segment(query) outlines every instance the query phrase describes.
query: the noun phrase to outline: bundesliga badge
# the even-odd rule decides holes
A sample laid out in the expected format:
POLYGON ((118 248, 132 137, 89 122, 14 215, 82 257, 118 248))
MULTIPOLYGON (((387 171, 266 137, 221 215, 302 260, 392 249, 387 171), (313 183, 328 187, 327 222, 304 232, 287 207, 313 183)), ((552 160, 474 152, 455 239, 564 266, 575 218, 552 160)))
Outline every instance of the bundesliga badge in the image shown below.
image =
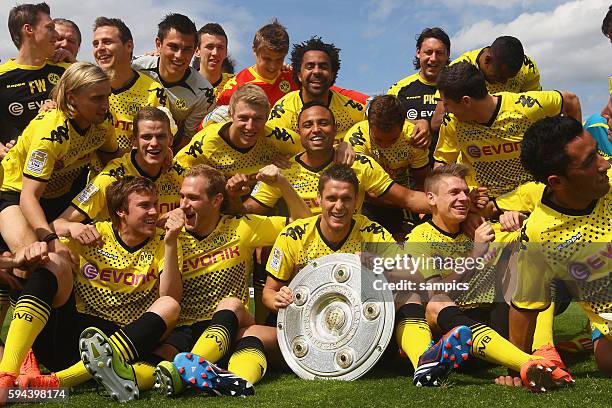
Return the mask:
POLYGON ((388 290, 375 290, 375 281, 385 280, 382 275, 377 275, 362 266, 358 254, 332 254, 320 258, 306 266, 294 277, 289 286, 294 292, 294 301, 288 307, 279 311, 277 327, 278 340, 284 359, 295 373, 303 379, 321 379, 354 380, 367 373, 381 357, 393 334, 395 312, 392 293, 388 290))

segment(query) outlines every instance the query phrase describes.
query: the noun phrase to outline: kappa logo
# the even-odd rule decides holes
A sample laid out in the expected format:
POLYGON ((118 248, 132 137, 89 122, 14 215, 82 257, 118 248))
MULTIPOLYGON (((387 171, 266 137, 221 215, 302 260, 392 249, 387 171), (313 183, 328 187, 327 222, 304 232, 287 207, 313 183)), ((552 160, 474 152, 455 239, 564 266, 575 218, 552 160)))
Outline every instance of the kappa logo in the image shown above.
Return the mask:
POLYGON ((67 119, 63 125, 58 126, 56 129, 51 131, 49 137, 44 137, 40 140, 48 140, 52 142, 61 144, 69 139, 69 133, 67 119))
POLYGON ((358 154, 356 154, 355 158, 355 162, 358 162, 365 165, 369 165, 370 168, 373 169, 373 166, 370 159, 366 156, 358 154))
POLYGON ((530 108, 537 104, 541 109, 543 107, 542 106, 537 99, 530 96, 522 95, 521 95, 515 103, 516 104, 520 104, 524 107, 528 107, 530 108))
POLYGON ((451 120, 450 114, 447 112, 445 112, 443 116, 442 123, 442 125, 448 125, 448 124, 451 120))
POLYGON ((275 127, 267 137, 275 137, 277 140, 285 142, 291 140, 292 143, 295 143, 293 138, 287 129, 275 127))
POLYGON ((349 140, 352 146, 362 146, 365 144, 366 140, 364 136, 363 132, 359 126, 358 130, 352 134, 349 140))
POLYGON ((279 85, 279 89, 284 93, 288 93, 289 92, 291 87, 289 82, 286 80, 282 80, 279 85))
POLYGON ((535 72, 535 65, 531 59, 526 55, 524 57, 523 65, 528 67, 528 70, 531 71, 535 72))
POLYGON ((370 232, 376 235, 378 235, 378 234, 382 235, 383 239, 385 238, 385 231, 383 227, 378 224, 374 223, 371 223, 371 224, 367 226, 360 230, 362 232, 370 232))
POLYGON ((112 177, 117 179, 122 178, 125 176, 125 169, 122 163, 120 166, 114 169, 109 170, 108 174, 112 177))
POLYGON ((270 113, 270 117, 269 119, 281 118, 285 111, 283 104, 284 106, 284 101, 281 101, 281 102, 274 106, 271 111, 270 113))
POLYGON ((350 107, 359 111, 363 111, 363 105, 350 99, 344 104, 345 107, 350 106, 350 107))
POLYGON ((165 106, 166 106, 167 102, 167 96, 165 92, 164 88, 159 87, 151 90, 148 90, 148 92, 154 92, 155 96, 158 100, 160 105, 165 106))
POLYGON ((203 143, 200 141, 195 141, 189 148, 187 152, 187 154, 195 158, 199 157, 197 156, 203 154, 203 150, 202 147, 203 143))
POLYGON ((302 226, 288 227, 286 231, 282 233, 281 232, 281 236, 287 236, 297 241, 297 240, 302 238, 306 231, 305 229, 308 225, 309 224, 304 224, 302 228, 302 226))

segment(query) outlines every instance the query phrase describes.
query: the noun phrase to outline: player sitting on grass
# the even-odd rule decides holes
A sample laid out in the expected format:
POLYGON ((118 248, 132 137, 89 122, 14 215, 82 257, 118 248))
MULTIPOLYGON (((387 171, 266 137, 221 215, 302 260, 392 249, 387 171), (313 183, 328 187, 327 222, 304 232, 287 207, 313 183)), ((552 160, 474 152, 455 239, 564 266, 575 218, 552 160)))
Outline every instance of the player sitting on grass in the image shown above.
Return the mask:
POLYGON ((120 401, 128 401, 138 396, 140 390, 153 387, 154 364, 160 359, 150 354, 163 336, 173 328, 178 318, 181 286, 176 239, 181 226, 175 216, 166 223, 166 233, 155 228, 158 216, 155 204, 157 199, 155 186, 150 180, 139 177, 124 177, 108 187, 107 202, 112 221, 93 224, 76 236, 70 236, 71 229, 57 229, 58 235, 69 237, 66 244, 79 258, 78 271, 73 271, 67 261, 53 253, 49 253, 49 260, 33 272, 18 299, 7 337, 5 353, 0 364, 0 379, 2 388, 13 387, 25 352, 32 346, 41 362, 55 374, 20 378, 19 387, 46 388, 70 387, 83 383, 92 377, 103 384, 113 399, 120 401), (93 238, 92 229, 96 229, 99 238, 93 238))
POLYGON ((608 172, 611 165, 598 153, 596 141, 575 119, 564 117, 554 117, 539 120, 526 132, 522 148, 521 159, 524 166, 537 181, 547 184, 541 199, 524 224, 521 233, 521 249, 519 253, 517 287, 510 311, 510 340, 523 350, 528 350, 531 345, 536 320, 540 311, 547 309, 550 303, 550 284, 553 279, 562 279, 577 299, 590 321, 596 362, 600 370, 608 375, 612 372, 612 342, 610 338, 611 315, 609 280, 612 263, 609 256, 611 239, 612 197, 608 172))
POLYGON ((504 250, 498 246, 489 248, 489 242, 510 242, 518 238, 518 233, 502 234, 496 237, 492 226, 485 222, 476 229, 473 240, 461 231, 461 223, 466 220, 470 207, 468 194, 469 190, 465 181, 468 171, 465 166, 458 164, 448 164, 434 169, 425 181, 425 189, 432 212, 432 219, 428 222, 417 226, 408 237, 406 250, 414 256, 424 259, 442 259, 444 264, 426 263, 418 269, 429 283, 441 282, 456 285, 457 289, 442 291, 434 291, 420 317, 425 317, 435 332, 448 333, 436 344, 423 353, 415 370, 414 382, 418 385, 439 385, 449 372, 468 359, 468 353, 480 359, 505 366, 520 373, 524 385, 535 391, 549 388, 551 384, 562 385, 571 380, 570 374, 557 367, 557 362, 535 355, 530 355, 518 349, 501 334, 507 332, 508 305, 496 298, 497 287, 496 266, 504 265, 503 257, 493 255, 504 250), (453 348, 446 345, 451 334, 458 332, 463 337, 463 332, 470 333, 468 347, 461 356, 457 356, 453 348), (446 267, 448 260, 454 261, 450 267, 446 267))
MULTIPOLYGON (((178 326, 163 343, 157 352, 169 361, 160 362, 156 371, 159 386, 164 395, 172 395, 181 392, 185 383, 217 394, 234 395, 249 395, 254 393, 252 385, 263 377, 267 366, 266 356, 279 354, 274 328, 254 325, 255 321, 248 310, 249 298, 248 284, 253 265, 253 252, 257 246, 270 246, 287 223, 286 217, 267 217, 256 215, 231 216, 223 214, 226 204, 225 179, 222 173, 208 166, 199 165, 187 171, 181 190, 181 208, 186 214, 185 226, 178 238, 183 251, 182 275, 184 287, 178 326), (214 365, 225 357, 229 373, 214 365)), ((282 190, 292 217, 299 218, 310 216, 309 209, 274 165, 269 165, 259 171, 256 179, 276 186, 282 190)))

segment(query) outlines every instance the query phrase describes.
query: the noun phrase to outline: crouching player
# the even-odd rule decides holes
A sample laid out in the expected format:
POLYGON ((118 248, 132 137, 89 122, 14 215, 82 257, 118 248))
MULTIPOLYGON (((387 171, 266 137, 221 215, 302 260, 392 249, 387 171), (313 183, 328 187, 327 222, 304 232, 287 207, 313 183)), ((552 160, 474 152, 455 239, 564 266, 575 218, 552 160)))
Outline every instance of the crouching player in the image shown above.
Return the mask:
POLYGON ((150 180, 138 177, 126 177, 112 184, 107 190, 107 203, 112 221, 96 223, 76 236, 70 236, 70 228, 57 230, 58 235, 67 237, 67 245, 79 258, 79 269, 73 271, 66 261, 53 253, 49 253, 49 260, 31 274, 17 302, 7 337, 5 353, 0 364, 0 383, 3 388, 14 387, 19 367, 28 349, 33 345, 35 353, 44 365, 56 373, 20 379, 19 387, 46 388, 71 387, 92 378, 104 385, 113 399, 120 401, 128 401, 138 396, 140 389, 152 388, 154 365, 158 360, 149 354, 161 339, 173 328, 178 318, 181 284, 176 245, 176 236, 183 224, 174 218, 166 224, 166 235, 157 229, 156 188, 150 180), (97 240, 91 232, 94 227, 99 235, 97 240))
MULTIPOLYGON (((286 224, 286 218, 251 215, 232 216, 223 214, 226 203, 226 179, 221 172, 205 165, 197 165, 186 172, 180 193, 182 209, 186 216, 185 228, 179 234, 179 242, 185 256, 182 265, 183 293, 178 326, 157 351, 169 361, 160 362, 156 371, 159 387, 164 395, 173 395, 181 392, 185 383, 217 394, 232 395, 250 395, 254 393, 252 385, 263 377, 267 366, 266 355, 278 354, 275 328, 255 325, 254 317, 248 311, 249 295, 248 284, 253 265, 253 254, 257 246, 271 246, 286 224), (228 372, 213 364, 229 357, 228 372)), ((292 217, 299 218, 311 215, 308 207, 274 165, 269 165, 260 170, 256 176, 257 180, 274 185, 282 191, 292 217)))
POLYGON ((428 283, 441 283, 453 285, 456 289, 444 292, 435 289, 425 309, 421 309, 419 317, 413 314, 412 318, 426 319, 432 328, 447 335, 422 354, 415 366, 414 384, 419 385, 439 385, 452 369, 457 367, 471 355, 485 361, 501 365, 520 373, 523 384, 535 391, 543 391, 553 384, 560 385, 571 381, 570 375, 559 367, 558 362, 541 355, 530 355, 517 348, 503 336, 507 331, 508 307, 504 301, 499 301, 499 287, 501 280, 497 277, 496 268, 504 269, 506 253, 500 245, 489 246, 493 241, 503 243, 518 239, 518 233, 495 234, 491 224, 483 223, 476 229, 473 241, 461 231, 461 223, 466 220, 470 207, 469 190, 465 180, 468 171, 465 166, 458 164, 449 164, 436 167, 425 180, 425 189, 432 212, 432 220, 415 228, 408 238, 406 251, 423 260, 442 259, 445 266, 422 261, 419 268, 428 283), (458 356, 448 344, 451 336, 463 338, 468 335, 470 340, 465 342, 467 349, 458 356), (448 260, 453 260, 453 265, 446 267, 448 260), (471 258, 473 267, 467 264, 471 258))

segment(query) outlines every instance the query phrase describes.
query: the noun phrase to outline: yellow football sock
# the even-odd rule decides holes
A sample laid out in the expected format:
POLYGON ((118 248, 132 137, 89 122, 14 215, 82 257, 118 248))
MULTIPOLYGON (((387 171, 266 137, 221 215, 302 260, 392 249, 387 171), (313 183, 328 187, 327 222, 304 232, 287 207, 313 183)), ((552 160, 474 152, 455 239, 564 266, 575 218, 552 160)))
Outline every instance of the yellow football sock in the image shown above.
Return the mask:
POLYGON ((28 295, 22 295, 19 299, 14 309, 13 316, 7 336, 4 352, 0 366, 0 372, 7 372, 17 374, 20 372, 20 367, 27 353, 33 344, 37 336, 43 329, 46 324, 50 314, 50 306, 36 297, 28 295))
POLYGON ((115 349, 120 353, 124 360, 128 363, 135 361, 138 357, 138 353, 134 345, 128 336, 121 330, 116 331, 113 335, 109 337, 109 342, 111 342, 115 349))
POLYGON ((132 365, 136 376, 139 390, 143 391, 152 389, 155 381, 155 367, 147 363, 143 362, 137 362, 132 365))
POLYGON ((424 318, 405 318, 400 321, 397 324, 395 332, 397 342, 401 349, 406 353, 415 369, 417 368, 419 358, 428 348, 432 340, 432 334, 429 326, 424 318))
POLYGON ((267 362, 264 351, 263 343, 257 337, 249 336, 240 340, 236 346, 236 350, 232 355, 229 361, 228 370, 253 384, 259 382, 266 372, 267 366, 267 362))
POLYGON ((482 324, 475 324, 470 327, 472 334, 472 338, 473 342, 471 350, 471 354, 476 357, 491 363, 498 364, 519 372, 522 365, 530 359, 539 358, 526 353, 519 349, 514 345, 490 327, 482 324))
POLYGON ((238 320, 236 314, 229 310, 219 310, 213 315, 210 326, 204 331, 197 341, 192 350, 193 353, 203 357, 209 361, 214 363, 218 361, 227 353, 230 348, 238 330, 238 320))
POLYGON ((540 312, 538 315, 535 329, 533 338, 532 351, 534 351, 547 344, 554 345, 553 332, 554 310, 554 303, 551 303, 549 307, 545 310, 540 312))
POLYGON ((73 387, 81 384, 87 381, 92 378, 90 374, 85 367, 81 360, 70 367, 55 373, 56 376, 60 382, 60 387, 73 387))

